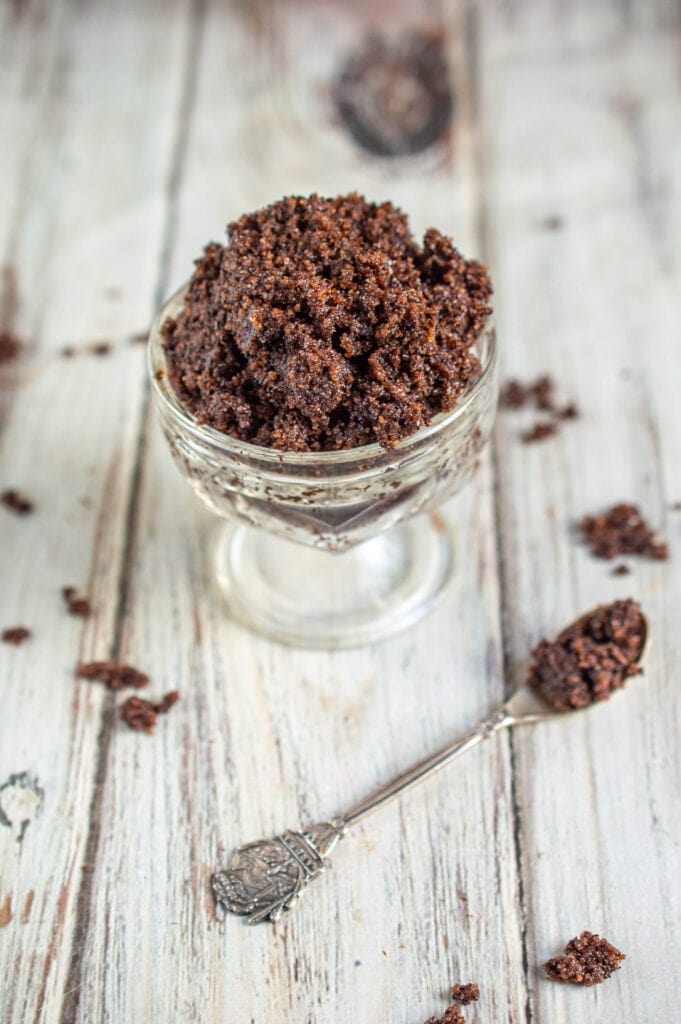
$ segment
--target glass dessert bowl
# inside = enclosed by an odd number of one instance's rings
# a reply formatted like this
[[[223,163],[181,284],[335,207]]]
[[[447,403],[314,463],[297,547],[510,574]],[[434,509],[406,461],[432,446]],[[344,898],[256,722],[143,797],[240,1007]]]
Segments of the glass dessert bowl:
[[[217,580],[234,617],[249,628],[279,641],[299,646],[331,649],[363,645],[400,632],[421,617],[443,592],[453,566],[452,537],[423,512],[432,512],[470,479],[493,426],[498,394],[497,354],[494,328],[487,326],[475,345],[482,370],[453,408],[389,450],[377,444],[334,452],[285,452],[244,442],[199,423],[181,402],[170,384],[160,329],[165,320],[180,313],[186,291],[185,285],[164,305],[151,330],[148,349],[149,369],[161,425],[175,462],[205,505],[226,522],[217,539],[214,556]]]

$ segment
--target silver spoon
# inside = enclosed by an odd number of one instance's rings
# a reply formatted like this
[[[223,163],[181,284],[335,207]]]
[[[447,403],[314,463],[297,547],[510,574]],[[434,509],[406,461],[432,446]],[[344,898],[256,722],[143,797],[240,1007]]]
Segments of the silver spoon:
[[[556,711],[526,684],[521,687],[498,709],[458,740],[420,761],[341,816],[306,828],[300,832],[288,831],[270,839],[259,840],[241,847],[234,852],[227,868],[213,874],[212,885],[217,902],[230,912],[247,917],[250,925],[266,920],[276,921],[302,894],[308,884],[326,869],[325,862],[338,842],[353,826],[373,812],[423,781],[465,752],[504,729],[566,715],[565,711]],[[643,629],[640,654],[634,663],[641,664],[647,648],[647,622],[641,615]]]

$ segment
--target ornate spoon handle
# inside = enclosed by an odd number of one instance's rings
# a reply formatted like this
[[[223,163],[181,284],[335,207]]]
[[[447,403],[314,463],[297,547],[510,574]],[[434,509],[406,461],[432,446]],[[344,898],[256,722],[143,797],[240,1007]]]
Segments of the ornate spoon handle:
[[[288,831],[271,839],[257,841],[241,847],[234,852],[227,868],[213,874],[212,885],[216,900],[228,911],[248,917],[248,923],[257,923],[268,918],[274,921],[300,897],[308,883],[325,870],[325,862],[338,841],[350,827],[377,809],[429,777],[463,753],[498,731],[519,721],[505,704],[464,736],[446,747],[420,761],[338,818],[309,827],[300,832]]]
[[[343,817],[348,828],[381,807],[428,778],[459,756],[513,721],[504,705],[491,716],[482,721],[460,739],[423,759],[385,785],[347,812]]]

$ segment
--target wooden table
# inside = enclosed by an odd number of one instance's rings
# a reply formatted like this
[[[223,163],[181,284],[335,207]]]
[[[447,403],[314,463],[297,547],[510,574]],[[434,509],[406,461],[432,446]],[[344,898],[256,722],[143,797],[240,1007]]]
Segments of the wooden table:
[[[19,517],[2,508],[2,627],[25,623],[35,636],[20,648],[0,644],[0,1018],[3,1024],[273,1022],[416,1024],[444,1007],[450,983],[477,979],[483,996],[470,1021],[654,1023],[679,1019],[681,912],[680,604],[681,500],[681,104],[678,6],[670,0],[410,4],[389,0],[371,5],[164,0],[101,2],[15,0],[0,9],[0,251],[4,264],[2,322],[28,339],[21,359],[0,370],[1,486],[20,488],[36,503],[33,516]],[[456,572],[445,601],[420,625],[387,644],[335,654],[296,651],[268,643],[232,624],[215,594],[206,544],[214,524],[175,472],[150,407],[143,346],[130,343],[227,220],[285,194],[352,190],[401,203],[419,231],[434,223],[491,264],[504,372],[526,378],[549,371],[583,415],[542,444],[519,443],[532,414],[500,414],[492,447],[473,484],[445,510],[458,545]],[[435,746],[469,727],[523,677],[532,644],[600,601],[630,594],[641,599],[655,634],[645,677],[587,715],[499,737],[361,827],[336,853],[334,868],[279,925],[248,928],[238,918],[216,919],[209,874],[235,844],[333,814]],[[423,153],[392,158],[369,154],[334,114],[332,81],[373,20],[385,26],[400,19],[434,35],[449,59],[454,105],[450,129]],[[634,500],[671,544],[670,562],[632,561],[632,576],[617,578],[575,540],[574,520],[618,500]],[[117,722],[115,694],[72,678],[76,661],[112,657],[148,670],[154,694],[178,687],[182,700],[148,739]],[[628,954],[622,972],[599,989],[568,989],[543,981],[539,965],[583,927],[604,933]],[[91,596],[95,613],[86,620],[66,615],[59,590],[70,583]],[[86,347],[103,339],[112,350],[99,358]]]

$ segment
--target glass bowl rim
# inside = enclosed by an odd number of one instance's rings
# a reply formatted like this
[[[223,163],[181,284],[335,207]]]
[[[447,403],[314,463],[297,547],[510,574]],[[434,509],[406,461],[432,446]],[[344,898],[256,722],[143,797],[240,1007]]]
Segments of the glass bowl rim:
[[[376,442],[358,447],[325,451],[289,451],[261,446],[242,440],[199,422],[195,417],[180,401],[170,382],[165,351],[161,338],[161,326],[171,314],[169,310],[185,296],[191,282],[187,281],[172,293],[163,304],[150,328],[147,346],[148,371],[156,397],[189,432],[232,455],[244,456],[261,461],[301,468],[320,464],[336,464],[342,461],[363,463],[381,457],[398,458],[408,450],[444,430],[451,424],[463,416],[473,403],[494,369],[498,352],[494,315],[490,315],[480,335],[486,342],[485,362],[481,364],[481,371],[452,409],[438,414],[426,425],[402,439],[393,447],[387,448]]]

